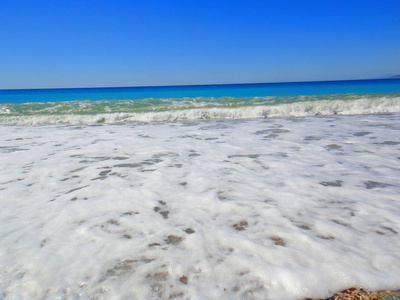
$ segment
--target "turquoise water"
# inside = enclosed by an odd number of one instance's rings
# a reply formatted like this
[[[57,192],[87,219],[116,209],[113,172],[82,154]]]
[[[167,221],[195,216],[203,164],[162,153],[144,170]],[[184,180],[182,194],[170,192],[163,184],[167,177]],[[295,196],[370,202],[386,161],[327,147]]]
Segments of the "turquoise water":
[[[0,90],[0,125],[56,124],[143,122],[209,119],[233,119],[279,117],[314,116],[339,114],[363,114],[400,112],[400,79],[386,79],[382,80],[363,80],[339,81],[283,83],[213,85],[148,87],[92,88],[64,89],[9,90]]]
[[[383,80],[360,80],[338,81],[304,82],[274,83],[246,84],[214,85],[174,86],[138,87],[98,88],[54,89],[38,89],[16,90],[0,90],[0,103],[52,102],[82,100],[133,100],[149,98],[218,97],[248,97],[281,96],[316,95],[341,94],[354,93],[358,94],[375,93],[400,93],[400,79],[385,79]]]

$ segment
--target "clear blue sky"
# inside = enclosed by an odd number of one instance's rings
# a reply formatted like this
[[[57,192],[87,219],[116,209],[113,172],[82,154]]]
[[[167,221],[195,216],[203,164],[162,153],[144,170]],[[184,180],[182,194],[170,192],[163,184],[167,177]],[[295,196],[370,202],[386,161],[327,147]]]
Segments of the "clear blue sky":
[[[203,84],[330,80],[371,78],[400,73],[400,0],[395,0],[259,0],[226,1],[212,0],[137,0],[90,1],[80,0],[53,0],[49,1],[1,0],[0,5],[0,89],[19,88],[84,87]]]

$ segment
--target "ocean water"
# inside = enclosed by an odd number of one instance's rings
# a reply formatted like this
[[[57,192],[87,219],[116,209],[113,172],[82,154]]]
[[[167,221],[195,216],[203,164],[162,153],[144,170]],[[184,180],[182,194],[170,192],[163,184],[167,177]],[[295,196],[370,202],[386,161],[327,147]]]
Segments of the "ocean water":
[[[399,111],[400,87],[400,79],[385,80],[367,80],[289,83],[256,84],[192,86],[112,88],[66,89],[22,90],[0,90],[0,125],[80,124],[168,121],[185,120],[214,119],[241,119],[346,114],[386,113]]]
[[[307,95],[303,85],[296,95],[286,95],[284,90],[297,89],[288,83],[280,95],[235,95],[197,94],[192,97],[182,94],[170,96],[167,92],[160,97],[118,99],[116,95],[103,100],[70,98],[80,93],[69,89],[63,101],[46,102],[46,98],[33,98],[31,90],[24,100],[3,99],[0,135],[0,299],[244,299],[299,300],[305,298],[327,298],[336,292],[353,286],[376,290],[400,288],[400,90],[398,80],[357,82],[355,86],[372,84],[366,92],[356,91],[351,82],[315,83],[316,88]],[[2,91],[2,95],[15,93],[21,95],[21,91]],[[56,93],[60,91],[41,90],[36,93]]]

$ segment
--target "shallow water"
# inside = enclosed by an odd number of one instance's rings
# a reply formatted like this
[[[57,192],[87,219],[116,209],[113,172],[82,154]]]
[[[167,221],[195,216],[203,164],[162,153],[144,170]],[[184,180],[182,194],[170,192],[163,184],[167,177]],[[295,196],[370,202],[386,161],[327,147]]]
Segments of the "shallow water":
[[[177,121],[187,120],[191,121],[209,119],[246,119],[280,117],[278,118],[293,117],[393,113],[400,113],[400,79],[387,79],[385,80],[362,80],[311,82],[298,82],[251,84],[213,85],[153,87],[86,88],[72,89],[4,90],[0,90],[0,125],[36,125],[59,124],[91,124],[102,123],[111,124],[132,122]]]
[[[131,122],[146,122],[189,121],[206,120],[272,118],[341,115],[356,115],[386,113],[400,113],[400,93],[386,93],[384,94],[345,94],[274,97],[227,97],[215,98],[211,97],[159,99],[151,98],[147,99],[127,100],[75,101],[31,103],[8,103],[0,106],[0,125],[22,125],[26,126],[35,125],[62,124],[115,124]]]
[[[399,176],[400,172],[400,114],[378,115],[316,117],[277,119],[193,121],[104,125],[58,125],[0,128],[0,299],[147,299],[170,298],[195,299],[293,299],[327,297],[339,290],[353,286],[371,289],[399,288],[400,266]]]

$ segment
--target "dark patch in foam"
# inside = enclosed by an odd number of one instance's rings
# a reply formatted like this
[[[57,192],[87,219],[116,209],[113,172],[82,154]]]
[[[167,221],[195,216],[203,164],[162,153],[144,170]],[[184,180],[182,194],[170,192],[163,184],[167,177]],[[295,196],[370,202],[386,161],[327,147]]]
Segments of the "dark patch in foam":
[[[0,152],[6,153],[10,153],[20,151],[26,151],[30,149],[16,148],[18,147],[5,146],[7,147],[0,147]]]
[[[101,171],[99,174],[100,176],[104,176],[111,172],[111,170],[103,170],[105,171]]]
[[[101,171],[99,174],[99,177],[98,177],[91,179],[92,181],[97,180],[103,180],[107,178],[108,177],[107,175],[112,171],[110,170],[103,170],[105,171]]]
[[[341,150],[342,148],[342,146],[337,144],[328,144],[330,145],[326,145],[326,148],[329,150]]]
[[[352,134],[355,136],[363,136],[371,134],[373,132],[369,132],[363,131],[364,132],[359,132]]]
[[[131,216],[135,214],[139,214],[139,212],[131,211],[127,211],[129,212],[125,212],[121,214],[121,217],[126,216]]]
[[[154,259],[144,258],[142,259],[134,260],[128,259],[120,261],[118,264],[107,270],[105,274],[101,280],[99,281],[101,282],[105,281],[108,277],[124,276],[129,274],[133,272],[135,264],[139,264],[142,263],[146,264],[151,262],[155,260]]]
[[[123,168],[137,168],[141,166],[141,164],[137,163],[123,163],[125,164],[120,164],[114,165],[114,167]]]
[[[298,227],[304,230],[311,230],[311,229],[308,225],[302,224],[304,225],[299,225]]]
[[[281,157],[285,158],[288,157],[288,154],[284,152],[276,152],[275,155]]]
[[[116,226],[120,226],[120,224],[117,220],[113,219],[111,219],[106,222],[109,224],[111,224]]]
[[[229,155],[228,158],[233,158],[237,157],[242,158],[240,157],[255,159],[260,157],[260,155],[258,154],[240,154],[242,155],[238,154],[240,155]]]
[[[365,182],[364,182],[366,189],[383,188],[390,186],[394,186],[393,185],[385,183],[374,181],[367,181]]]
[[[307,141],[317,140],[321,140],[323,138],[320,136],[307,136],[303,139]]]
[[[289,130],[278,128],[274,128],[276,129],[268,129],[257,131],[253,134],[259,135],[268,134],[276,134],[287,133],[291,131]],[[281,124],[280,127],[283,127]]]
[[[200,138],[199,135],[186,135],[184,136],[180,136],[177,138],[189,138],[198,140],[202,140],[201,136]]]
[[[240,221],[239,223],[233,225],[232,227],[236,228],[235,229],[235,230],[240,231],[241,231],[245,230],[248,226],[248,222],[246,220],[242,220],[244,221]]]
[[[229,198],[224,194],[227,192],[223,191],[219,191],[218,190],[217,195],[220,200],[225,200]]]
[[[278,204],[274,201],[276,200],[267,199],[265,200],[263,200],[263,202],[268,204],[269,205],[278,206]]]
[[[342,226],[349,227],[350,227],[350,225],[344,222],[337,220],[330,220],[333,222]]]
[[[165,211],[160,211],[159,214],[163,216],[164,219],[168,219],[168,216],[170,212],[167,210]]]
[[[95,144],[101,142],[106,142],[111,140],[108,139],[97,139],[93,141],[92,140],[91,144]]]
[[[152,172],[158,170],[156,169],[140,169],[140,172],[144,173],[145,172]]]
[[[151,166],[159,163],[164,161],[158,158],[151,158],[153,159],[148,159],[143,161],[139,163],[127,163],[114,165],[114,167],[127,168],[136,168],[140,167]],[[155,169],[145,169],[143,168],[139,170],[142,172],[151,172],[157,170]]]
[[[149,159],[145,160],[140,163],[142,165],[153,165],[161,162],[164,160],[157,158],[152,158],[154,159]]]
[[[102,231],[111,234],[117,234],[118,236],[125,235],[125,234],[130,235],[130,234],[126,232],[127,231],[122,228],[121,229],[121,224],[118,220],[114,219],[110,219],[104,223],[100,225],[94,225]]]
[[[221,129],[225,129],[229,128],[229,126],[223,123],[216,123],[216,124],[200,127],[199,130],[210,130]]]
[[[81,161],[78,162],[80,163],[90,163],[104,161],[112,159],[111,157],[105,156],[99,156],[97,157],[88,157],[88,158]]]
[[[275,138],[279,136],[278,134],[270,134],[265,136],[264,135],[263,140],[267,140]]]
[[[157,206],[156,205],[153,209],[154,211],[159,213],[159,214],[163,216],[164,219],[168,219],[168,216],[170,212],[169,210],[162,209],[161,207]],[[166,202],[161,200],[159,201],[160,205],[165,206],[166,206]]]
[[[179,281],[186,285],[188,284],[188,280],[189,281],[187,276],[183,275],[179,278]]]
[[[187,156],[192,157],[200,156],[202,154],[196,153],[192,153]]]
[[[77,172],[83,170],[87,168],[87,166],[83,166],[85,167],[82,167],[72,170],[71,173]]]
[[[68,194],[81,189],[88,187],[90,185],[84,185],[86,186],[79,187],[71,190],[65,193],[66,194]]]
[[[167,157],[175,157],[179,156],[179,154],[175,152],[166,152],[164,153],[160,153],[153,155],[154,158]]]
[[[324,181],[320,182],[321,185],[326,186],[341,187],[343,182],[342,180],[336,180],[334,181],[328,182]]]
[[[181,164],[177,163],[177,164],[170,165],[167,167],[172,168],[182,168],[183,164]]]
[[[390,227],[384,226],[381,228],[383,228],[395,234],[399,233],[398,232],[392,228]]]
[[[117,156],[118,157],[113,157],[114,160],[124,160],[129,159],[129,157]]]
[[[274,241],[275,245],[282,246],[284,246],[285,248],[286,244],[286,243],[283,238],[282,238],[278,236],[274,236],[269,238],[273,241]]]
[[[165,238],[166,243],[169,244],[176,245],[183,241],[184,238],[179,236],[173,235],[168,235],[166,240]]]
[[[44,247],[48,241],[48,239],[45,239],[41,242],[40,247]]]
[[[400,142],[394,141],[384,141],[384,142],[380,144],[385,145],[399,145],[400,143]]]
[[[161,265],[162,269],[156,272],[148,273],[146,276],[146,280],[147,280],[150,287],[151,287],[151,291],[157,293],[158,298],[163,299],[168,299],[181,298],[185,294],[181,291],[177,291],[173,289],[172,290],[170,289],[175,287],[171,285],[169,287],[167,281],[169,280],[171,276],[169,271],[164,268],[166,267]]]

